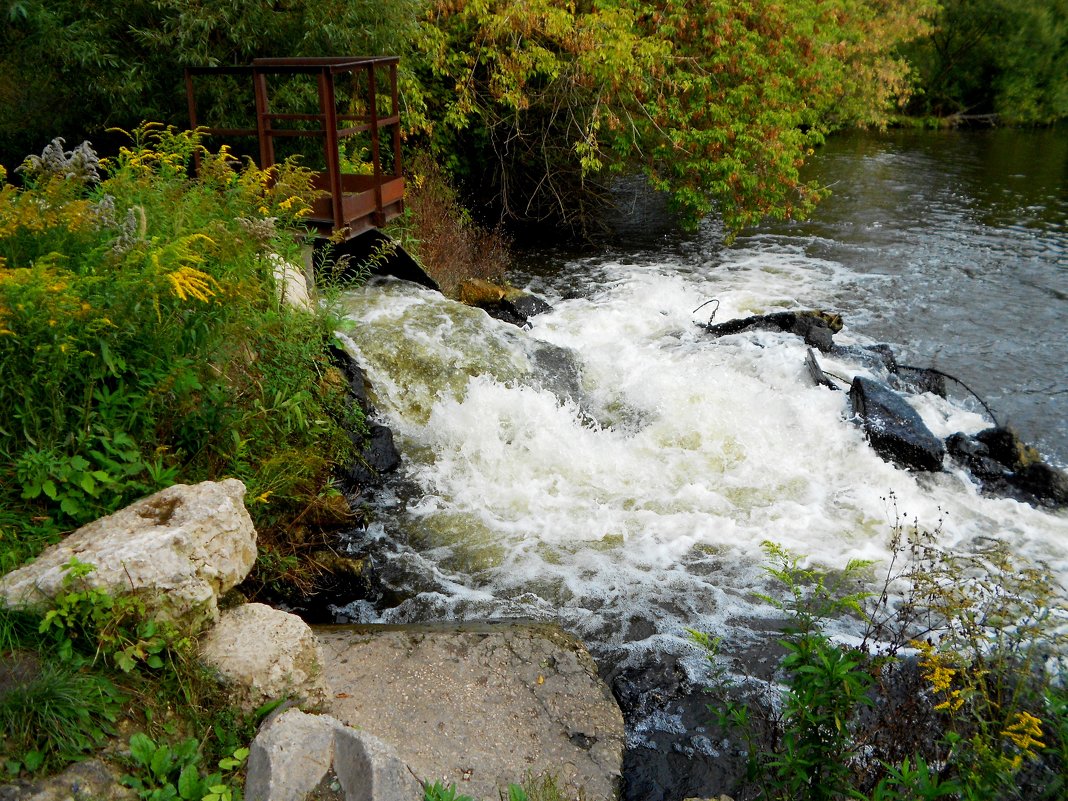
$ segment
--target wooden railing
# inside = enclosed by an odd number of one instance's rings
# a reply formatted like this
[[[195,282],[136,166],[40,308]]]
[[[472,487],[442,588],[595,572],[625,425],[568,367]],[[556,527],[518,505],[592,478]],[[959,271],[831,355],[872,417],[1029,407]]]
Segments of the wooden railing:
[[[213,137],[254,137],[258,140],[259,164],[263,169],[276,164],[275,139],[294,137],[321,138],[325,168],[316,173],[315,183],[326,195],[315,202],[311,215],[304,220],[321,236],[347,239],[382,225],[403,211],[404,189],[401,161],[400,118],[397,85],[398,57],[331,57],[323,58],[261,58],[244,67],[191,67],[184,70],[191,127],[198,128],[198,120],[194,76],[246,75],[251,81],[255,107],[255,127],[233,128],[199,126],[199,130]],[[269,80],[280,76],[306,76],[317,81],[318,113],[272,111]],[[341,148],[346,139],[366,133],[369,140],[370,173],[343,172]],[[338,77],[353,75],[354,95],[338,98]],[[379,103],[384,100],[379,84],[387,71],[389,100],[386,113],[380,114]],[[347,113],[338,112],[339,99],[349,106]]]

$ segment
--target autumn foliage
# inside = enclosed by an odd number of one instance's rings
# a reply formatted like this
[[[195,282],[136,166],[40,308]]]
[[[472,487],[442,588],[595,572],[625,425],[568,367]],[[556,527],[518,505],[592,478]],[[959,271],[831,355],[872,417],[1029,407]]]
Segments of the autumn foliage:
[[[422,48],[422,122],[440,156],[461,172],[480,166],[482,185],[492,187],[505,216],[559,220],[578,226],[608,174],[641,169],[656,187],[668,191],[685,221],[692,222],[715,209],[732,231],[766,217],[802,217],[822,195],[820,187],[801,181],[797,170],[828,131],[843,124],[882,125],[910,90],[908,68],[894,48],[927,32],[934,3],[899,0],[804,0],[786,3],[763,0],[663,0],[653,3],[613,0],[577,4],[563,0],[433,0],[426,15]]]

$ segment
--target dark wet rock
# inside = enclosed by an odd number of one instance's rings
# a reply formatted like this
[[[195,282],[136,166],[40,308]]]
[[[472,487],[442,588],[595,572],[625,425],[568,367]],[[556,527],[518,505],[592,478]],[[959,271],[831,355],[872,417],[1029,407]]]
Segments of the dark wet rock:
[[[359,440],[357,433],[352,435],[360,450],[359,456],[343,471],[342,478],[353,490],[357,491],[380,484],[383,475],[395,470],[401,464],[401,457],[394,443],[392,432],[387,426],[368,421],[368,438]],[[347,351],[332,345],[330,349],[331,358],[346,382],[351,404],[356,402],[365,415],[370,416],[375,412],[368,399],[365,373],[360,365]]]
[[[361,450],[359,458],[347,468],[345,478],[355,486],[362,488],[379,484],[383,475],[396,469],[401,464],[401,457],[394,443],[392,432],[388,427],[375,423],[369,423],[369,434]]]
[[[339,243],[317,243],[316,247],[320,254],[327,249],[325,257],[319,254],[316,263],[325,265],[318,272],[328,271],[332,281],[365,280],[368,272],[379,275],[387,275],[440,291],[439,285],[428,275],[420,264],[397,242],[378,229],[373,229],[346,241]]]
[[[805,363],[810,376],[815,384],[819,386],[824,386],[832,390],[839,390],[838,386],[822,370],[814,353],[811,348],[807,350]]]
[[[894,388],[909,392],[918,393],[928,392],[946,398],[946,384],[945,375],[938,370],[902,365],[896,365],[889,380]]]
[[[985,493],[1012,498],[1028,503],[1056,508],[1068,506],[1068,475],[1044,462],[1036,450],[1022,441],[1011,428],[997,427],[981,431],[972,436],[957,432],[946,440],[947,450],[954,459],[967,468]]]
[[[901,396],[883,384],[863,377],[855,377],[849,394],[853,410],[858,417],[872,447],[884,458],[892,461],[901,466],[916,470],[937,471],[941,469],[945,449],[942,441],[931,433],[918,414]]]
[[[329,345],[329,353],[332,361],[342,374],[347,382],[347,389],[350,395],[365,412],[370,408],[367,396],[367,383],[364,371],[352,355],[343,349],[333,345]]]
[[[728,321],[720,324],[705,326],[707,332],[717,337],[757,330],[778,331],[794,334],[803,338],[807,344],[823,352],[830,352],[833,346],[833,335],[842,329],[843,323],[839,315],[817,310],[804,310],[806,311],[780,312]]]
[[[459,290],[459,299],[465,304],[481,308],[494,318],[520,327],[528,326],[530,317],[552,311],[552,306],[539,297],[510,286],[504,286],[480,279],[468,279],[461,283]]]
[[[989,448],[984,444],[965,434],[959,432],[947,438],[946,443],[947,452],[957,461],[963,463],[978,480],[987,481],[1005,478],[1011,473],[1010,469],[991,457]]]
[[[834,357],[856,363],[870,370],[881,371],[889,374],[895,372],[897,368],[896,360],[891,348],[883,343],[869,346],[849,345],[834,345],[829,352]]]
[[[1038,462],[1023,466],[1016,471],[1011,481],[1016,488],[1032,497],[1041,504],[1056,507],[1068,506],[1068,475],[1061,471],[1043,462]]]
[[[517,290],[513,290],[507,293],[501,302],[504,307],[525,320],[537,315],[552,312],[553,308],[550,304],[538,296]]]
[[[1019,437],[1014,430],[1008,427],[992,427],[979,432],[974,435],[974,439],[987,447],[990,457],[1009,468],[1015,470],[1041,461],[1041,457],[1035,449],[1027,445]]]

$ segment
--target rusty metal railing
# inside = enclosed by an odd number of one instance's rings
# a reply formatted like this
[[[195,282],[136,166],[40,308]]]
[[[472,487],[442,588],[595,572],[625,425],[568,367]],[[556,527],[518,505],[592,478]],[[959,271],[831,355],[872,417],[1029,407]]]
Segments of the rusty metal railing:
[[[315,202],[310,216],[305,220],[320,236],[347,239],[382,225],[403,211],[404,191],[401,156],[400,117],[397,85],[398,57],[329,57],[257,58],[248,66],[185,68],[185,80],[191,127],[199,128],[194,80],[196,76],[242,75],[251,80],[255,107],[255,128],[199,127],[205,134],[223,137],[254,137],[258,140],[259,164],[264,169],[276,164],[275,139],[297,137],[322,139],[325,169],[316,173],[315,184],[327,194]],[[317,81],[318,113],[271,111],[269,80],[279,76],[306,76]],[[344,139],[366,133],[369,140],[371,174],[361,174],[342,171],[341,145]],[[339,114],[337,85],[338,77],[352,75],[355,97],[347,97],[352,112]],[[385,71],[388,75],[388,111],[381,115],[379,83]],[[383,140],[388,138],[388,168],[383,166]]]

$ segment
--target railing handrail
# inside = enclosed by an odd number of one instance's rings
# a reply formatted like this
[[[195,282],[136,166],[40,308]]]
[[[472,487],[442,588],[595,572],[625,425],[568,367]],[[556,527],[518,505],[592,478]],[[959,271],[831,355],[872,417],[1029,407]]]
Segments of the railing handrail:
[[[185,78],[191,125],[209,135],[255,136],[259,141],[261,167],[271,167],[275,162],[273,139],[299,137],[321,138],[324,143],[326,169],[323,175],[329,186],[332,223],[335,230],[348,226],[344,209],[346,183],[342,179],[338,150],[339,139],[365,132],[369,133],[373,181],[369,191],[373,194],[376,226],[386,221],[383,183],[388,180],[402,185],[400,115],[397,88],[399,56],[333,57],[298,57],[256,58],[249,65],[185,67]],[[198,125],[193,79],[196,75],[242,75],[251,77],[255,102],[256,128],[217,128]],[[273,75],[300,75],[317,76],[320,113],[272,112],[269,105],[267,79]],[[367,110],[365,114],[339,114],[336,105],[334,84],[336,75],[364,72],[368,75],[366,90]],[[392,168],[388,174],[382,169],[379,131],[392,127],[391,142]],[[383,93],[390,102],[389,113],[380,115],[378,108],[378,67],[388,72],[388,90]],[[312,128],[274,127],[275,123],[306,122],[317,124]],[[402,196],[390,195],[394,215],[402,206]]]

